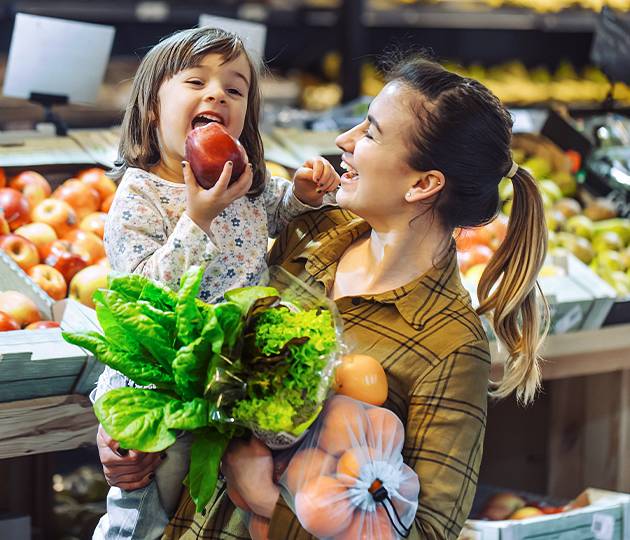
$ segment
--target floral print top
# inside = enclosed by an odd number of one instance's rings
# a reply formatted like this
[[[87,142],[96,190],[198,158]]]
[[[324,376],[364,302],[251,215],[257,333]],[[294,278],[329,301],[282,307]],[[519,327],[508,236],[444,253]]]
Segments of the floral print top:
[[[107,218],[104,239],[106,254],[113,270],[128,273],[137,273],[159,281],[177,291],[180,277],[189,266],[197,264],[207,266],[198,296],[207,303],[221,301],[226,290],[256,284],[267,267],[266,258],[268,238],[277,236],[291,219],[314,208],[300,202],[293,193],[291,182],[278,177],[268,177],[264,192],[257,198],[243,197],[233,202],[212,222],[210,237],[185,213],[186,193],[185,185],[171,182],[139,168],[129,168],[121,180]],[[94,400],[111,388],[129,385],[130,381],[107,367],[99,380]]]

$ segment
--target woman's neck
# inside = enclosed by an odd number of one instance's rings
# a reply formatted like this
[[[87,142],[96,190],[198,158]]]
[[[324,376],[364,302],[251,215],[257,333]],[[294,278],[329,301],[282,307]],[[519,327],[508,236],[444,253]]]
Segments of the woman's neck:
[[[411,282],[432,268],[443,249],[447,240],[446,235],[436,225],[425,227],[411,227],[389,230],[372,228],[370,235],[356,241],[343,254],[339,261],[332,294],[334,299],[344,296],[353,296],[363,294],[376,294],[392,290]]]

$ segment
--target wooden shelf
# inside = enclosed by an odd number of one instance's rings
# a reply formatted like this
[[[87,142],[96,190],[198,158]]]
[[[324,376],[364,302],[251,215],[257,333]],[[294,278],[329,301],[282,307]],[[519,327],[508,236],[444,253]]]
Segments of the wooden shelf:
[[[76,394],[0,403],[0,459],[73,449],[84,446],[95,444],[97,421],[92,409],[92,404],[86,396]]]
[[[543,379],[550,380],[605,373],[630,369],[630,324],[606,327],[601,329],[549,336],[546,340],[542,356],[544,360],[542,364]],[[491,348],[493,367],[493,379],[500,375],[503,365],[502,355],[498,350],[496,342],[491,342]]]

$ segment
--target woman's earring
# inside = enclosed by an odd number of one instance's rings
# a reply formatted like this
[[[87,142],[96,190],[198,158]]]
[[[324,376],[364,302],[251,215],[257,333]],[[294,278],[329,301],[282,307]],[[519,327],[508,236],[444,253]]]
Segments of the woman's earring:
[[[409,190],[406,194],[406,198],[408,199],[412,197],[412,192],[410,191]]]

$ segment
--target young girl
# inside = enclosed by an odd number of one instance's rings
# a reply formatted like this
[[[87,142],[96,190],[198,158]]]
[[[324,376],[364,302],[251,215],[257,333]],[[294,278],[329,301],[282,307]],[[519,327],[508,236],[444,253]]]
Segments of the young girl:
[[[109,213],[105,234],[105,247],[112,268],[117,271],[137,273],[159,280],[175,289],[183,272],[192,264],[203,264],[206,268],[199,297],[208,302],[219,301],[227,289],[256,284],[264,269],[268,237],[277,235],[292,218],[322,204],[324,194],[336,188],[340,179],[330,164],[322,158],[310,159],[299,169],[291,182],[269,176],[265,168],[262,143],[258,128],[260,97],[256,68],[236,35],[217,29],[202,28],[181,31],[160,42],[144,58],[136,75],[129,104],[123,122],[116,176],[122,179]],[[183,437],[162,456],[121,449],[100,427],[98,437],[99,451],[105,470],[119,480],[107,497],[107,512],[95,532],[94,538],[135,538],[146,540],[160,536],[177,502],[188,463],[188,441]],[[185,138],[192,130],[210,122],[220,122],[232,136],[241,140],[249,165],[233,184],[228,186],[233,163],[227,162],[216,185],[207,190],[198,185],[184,156]],[[119,373],[107,368],[99,380],[94,400],[112,388],[133,384]],[[144,466],[148,472],[140,482],[124,482],[128,466]],[[161,457],[165,460],[156,471],[157,483],[152,482],[154,465]]]

